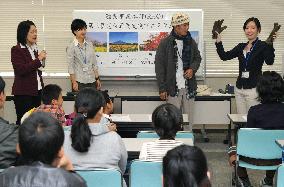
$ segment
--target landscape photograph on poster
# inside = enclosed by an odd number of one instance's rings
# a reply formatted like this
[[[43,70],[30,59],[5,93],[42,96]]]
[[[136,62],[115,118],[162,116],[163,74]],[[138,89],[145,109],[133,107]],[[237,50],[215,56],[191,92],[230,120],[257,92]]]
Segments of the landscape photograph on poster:
[[[138,32],[109,32],[109,52],[137,52],[138,50]]]
[[[139,33],[139,50],[142,51],[156,51],[159,45],[160,41],[168,36],[169,36],[170,32],[143,32]],[[191,36],[196,42],[198,46],[199,40],[199,35],[198,31],[190,31]]]
[[[107,52],[107,32],[87,32],[86,36],[86,40],[92,43],[94,48],[95,52]]]
[[[163,38],[165,38],[170,34],[167,32],[146,32],[142,33],[143,32],[139,33],[139,50],[142,51],[156,51],[160,42]]]

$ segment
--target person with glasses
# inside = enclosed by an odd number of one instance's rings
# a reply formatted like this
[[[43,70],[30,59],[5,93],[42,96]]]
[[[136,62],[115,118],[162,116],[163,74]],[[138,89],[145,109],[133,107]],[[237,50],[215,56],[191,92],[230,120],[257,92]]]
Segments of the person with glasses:
[[[174,14],[171,21],[172,30],[169,36],[161,40],[161,41],[156,52],[155,61],[155,69],[159,90],[160,99],[165,100],[169,103],[173,104],[185,114],[188,114],[189,125],[183,127],[186,130],[191,130],[193,123],[194,102],[196,94],[197,84],[195,73],[197,72],[201,62],[201,58],[197,43],[195,41],[191,36],[190,32],[188,31],[190,26],[189,25],[190,20],[188,14],[181,12],[177,12],[179,13]]]
[[[20,124],[21,119],[24,114],[32,108],[37,107],[41,104],[41,91],[44,86],[42,76],[42,69],[45,65],[46,53],[45,49],[39,52],[37,45],[37,29],[34,23],[30,20],[26,20],[19,23],[17,30],[17,45],[11,48],[11,61],[13,66],[14,72],[14,81],[12,89],[12,95],[14,95],[14,101],[17,117],[17,124]]]

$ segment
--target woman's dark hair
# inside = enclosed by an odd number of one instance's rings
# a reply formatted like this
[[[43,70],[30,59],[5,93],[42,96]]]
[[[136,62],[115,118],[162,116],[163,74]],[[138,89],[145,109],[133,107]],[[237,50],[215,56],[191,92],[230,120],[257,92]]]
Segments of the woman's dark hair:
[[[25,119],[21,126],[19,128],[19,143],[21,155],[27,164],[35,161],[39,161],[49,165],[53,162],[57,155],[63,145],[64,139],[64,132],[58,120],[52,117],[50,113],[42,112],[33,112],[29,117]]]
[[[50,105],[51,104],[53,99],[58,100],[60,93],[61,95],[62,90],[58,85],[54,84],[50,84],[46,85],[42,90],[42,94],[41,97],[42,103],[46,105]]]
[[[243,30],[245,31],[247,24],[252,21],[254,22],[259,32],[261,31],[261,25],[259,19],[255,17],[250,17],[252,18],[248,18],[245,22],[243,26]]]
[[[74,19],[71,24],[71,30],[74,35],[75,35],[75,31],[81,30],[83,29],[87,29],[87,25],[85,21],[81,19]]]
[[[34,25],[35,27],[35,25],[32,21],[28,20],[24,21],[23,21],[19,23],[17,30],[17,42],[23,45],[26,45],[27,41],[27,36],[31,26]]]
[[[163,167],[164,187],[210,187],[211,185],[209,180],[207,176],[207,172],[208,170],[206,157],[201,149],[195,146],[181,145],[168,151],[163,160]]]
[[[159,106],[153,111],[152,116],[152,122],[155,130],[161,139],[174,139],[176,135],[177,131],[182,130],[182,128],[183,118],[180,110],[175,106],[171,104],[167,103]]]
[[[261,103],[270,103],[281,102],[283,101],[284,89],[284,83],[282,78],[279,74],[274,71],[265,71],[260,78],[257,85],[258,98],[259,99]]]
[[[77,113],[77,115],[73,121],[72,124],[71,131],[72,147],[79,152],[87,152],[92,138],[91,130],[90,129],[87,122],[87,119],[91,119],[95,117],[95,116],[101,108],[105,105],[105,101],[100,91],[97,91],[93,88],[85,88],[81,90],[80,90],[75,100],[75,109]]]
[[[111,99],[108,93],[108,90],[103,90],[105,91],[101,91],[103,95],[106,102],[106,103],[110,103],[111,101]]]

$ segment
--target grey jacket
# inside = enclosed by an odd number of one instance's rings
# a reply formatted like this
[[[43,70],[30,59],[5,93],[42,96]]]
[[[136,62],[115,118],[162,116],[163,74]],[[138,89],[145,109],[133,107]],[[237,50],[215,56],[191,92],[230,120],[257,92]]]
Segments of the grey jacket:
[[[13,124],[9,124],[9,122],[0,117],[0,169],[3,169],[15,164],[17,156],[16,151],[16,145],[18,141],[18,125]]]
[[[174,42],[175,38],[174,37],[170,35],[161,41],[158,48],[156,52],[155,61],[155,68],[156,76],[159,88],[159,92],[166,92],[170,95],[173,96],[177,93],[176,86],[176,66],[177,60],[174,60],[175,58]],[[191,51],[190,68],[193,69],[194,73],[193,77],[187,81],[188,83],[187,88],[188,86],[189,91],[192,90],[196,91],[197,87],[197,84],[195,74],[200,66],[201,60],[200,52],[199,51],[196,43],[192,38],[188,45],[191,45]]]
[[[103,131],[100,124],[89,124],[89,126],[93,136],[88,152],[81,153],[75,150],[71,145],[70,131],[65,131],[64,151],[69,157],[74,166],[75,170],[88,170],[96,168],[114,168],[120,170],[122,174],[125,172],[127,161],[127,153],[126,148],[121,138],[116,132],[112,131]]]
[[[34,162],[33,164],[29,165],[14,167],[9,168],[3,171],[0,175],[0,186],[7,187],[87,187],[86,183],[85,183],[84,179],[74,172],[70,172],[60,168],[51,167],[51,166],[44,164],[40,162]]]

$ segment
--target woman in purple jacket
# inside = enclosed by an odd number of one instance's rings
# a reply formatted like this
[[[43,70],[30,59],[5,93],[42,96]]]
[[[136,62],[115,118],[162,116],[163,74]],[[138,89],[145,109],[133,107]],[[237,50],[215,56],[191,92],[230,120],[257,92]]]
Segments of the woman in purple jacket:
[[[44,66],[44,62],[46,58],[46,53],[44,50],[39,52],[36,44],[37,40],[37,29],[35,25],[32,21],[27,20],[19,23],[17,30],[17,45],[11,48],[11,61],[13,66],[14,72],[14,81],[12,89],[12,95],[14,95],[14,101],[17,117],[17,124],[20,124],[20,121],[24,113],[32,108],[40,105],[40,101],[41,91],[44,86],[42,78],[42,72],[39,68]]]

